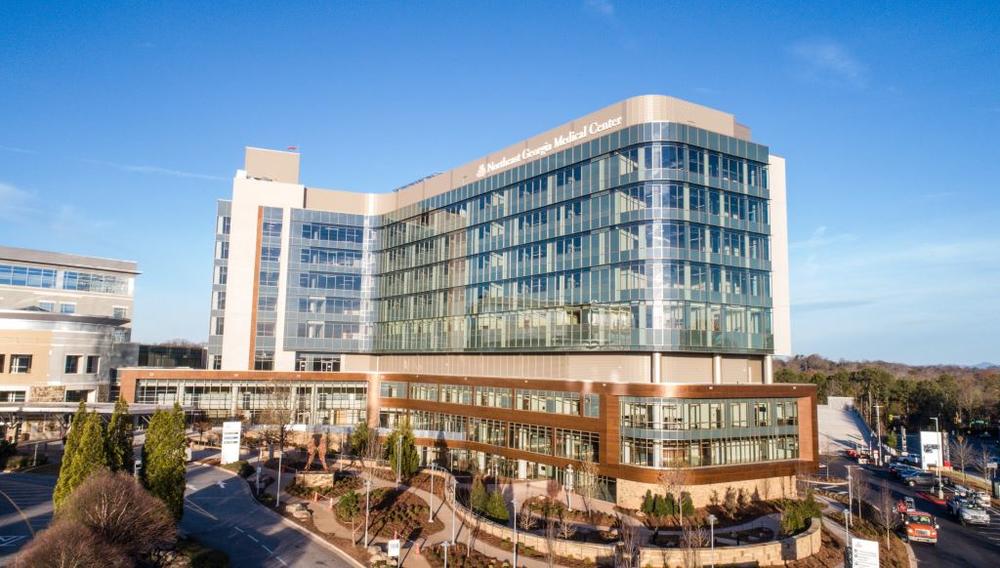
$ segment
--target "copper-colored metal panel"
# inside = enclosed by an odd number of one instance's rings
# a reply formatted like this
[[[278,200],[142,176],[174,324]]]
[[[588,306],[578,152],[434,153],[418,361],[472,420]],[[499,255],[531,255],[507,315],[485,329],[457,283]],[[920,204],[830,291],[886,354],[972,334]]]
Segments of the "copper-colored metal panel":
[[[261,261],[263,218],[263,206],[258,206],[258,211],[256,241],[253,280],[252,279],[253,287],[249,336],[248,370],[254,369],[257,336],[256,332],[257,312],[259,297],[260,265]]]

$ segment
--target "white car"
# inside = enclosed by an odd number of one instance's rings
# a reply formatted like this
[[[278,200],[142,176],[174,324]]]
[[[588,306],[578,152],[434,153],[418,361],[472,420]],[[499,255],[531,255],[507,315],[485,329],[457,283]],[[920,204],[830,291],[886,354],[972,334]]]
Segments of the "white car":
[[[958,517],[961,524],[965,525],[969,524],[974,525],[990,525],[990,517],[986,510],[980,507],[976,507],[970,503],[964,503],[958,510]]]

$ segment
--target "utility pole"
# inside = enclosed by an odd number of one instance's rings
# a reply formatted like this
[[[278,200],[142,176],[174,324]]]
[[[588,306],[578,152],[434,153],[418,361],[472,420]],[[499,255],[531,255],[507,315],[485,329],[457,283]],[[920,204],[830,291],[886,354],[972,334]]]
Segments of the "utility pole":
[[[850,530],[850,520],[853,510],[853,496],[852,487],[853,485],[851,472],[854,466],[847,466],[847,475],[849,499],[847,515],[845,515],[845,528],[846,546],[847,550],[850,550],[850,543],[851,539]]]
[[[937,495],[938,499],[943,499],[943,491],[941,479],[941,470],[943,466],[943,442],[940,431],[939,417],[931,417],[929,418],[935,422],[935,429],[938,435],[937,471]]]
[[[451,489],[451,537],[452,535],[451,541],[452,543],[456,542],[455,510],[457,505],[457,480],[452,476]]]
[[[370,512],[369,501],[370,503],[369,497],[372,483],[370,479],[365,479],[366,501],[365,529],[364,538],[364,546],[366,549],[368,545],[369,533],[369,510]]]
[[[878,465],[881,467],[884,463],[882,448],[881,430],[880,413],[880,409],[881,405],[877,404],[874,406],[876,413],[876,425],[877,437],[878,459]]]
[[[433,514],[434,484],[434,473],[436,469],[436,464],[432,462],[431,466],[430,483],[430,507],[428,520],[429,524],[433,522]]]

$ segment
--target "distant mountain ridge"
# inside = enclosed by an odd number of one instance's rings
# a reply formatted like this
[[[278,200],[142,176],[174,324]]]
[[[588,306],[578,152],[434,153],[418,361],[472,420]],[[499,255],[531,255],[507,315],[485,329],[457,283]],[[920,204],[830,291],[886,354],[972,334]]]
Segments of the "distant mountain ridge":
[[[789,359],[775,361],[776,369],[783,368],[798,372],[814,372],[835,373],[839,371],[849,372],[869,367],[882,368],[900,378],[929,379],[936,378],[942,375],[949,375],[956,378],[969,377],[986,377],[1000,374],[1000,365],[987,362],[980,363],[976,365],[958,365],[950,364],[928,365],[911,365],[900,363],[876,360],[872,361],[834,361],[817,354],[797,355]]]

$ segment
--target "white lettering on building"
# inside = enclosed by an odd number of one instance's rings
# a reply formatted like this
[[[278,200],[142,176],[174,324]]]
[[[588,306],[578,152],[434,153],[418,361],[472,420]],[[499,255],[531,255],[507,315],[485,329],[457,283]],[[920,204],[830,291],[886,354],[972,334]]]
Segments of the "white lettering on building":
[[[488,174],[495,172],[531,159],[542,157],[552,151],[594,135],[622,125],[624,119],[620,116],[602,122],[592,121],[575,130],[571,130],[565,133],[557,135],[550,141],[533,148],[525,148],[519,153],[510,156],[506,156],[496,161],[490,161],[482,163],[477,168],[476,177],[481,178]]]

